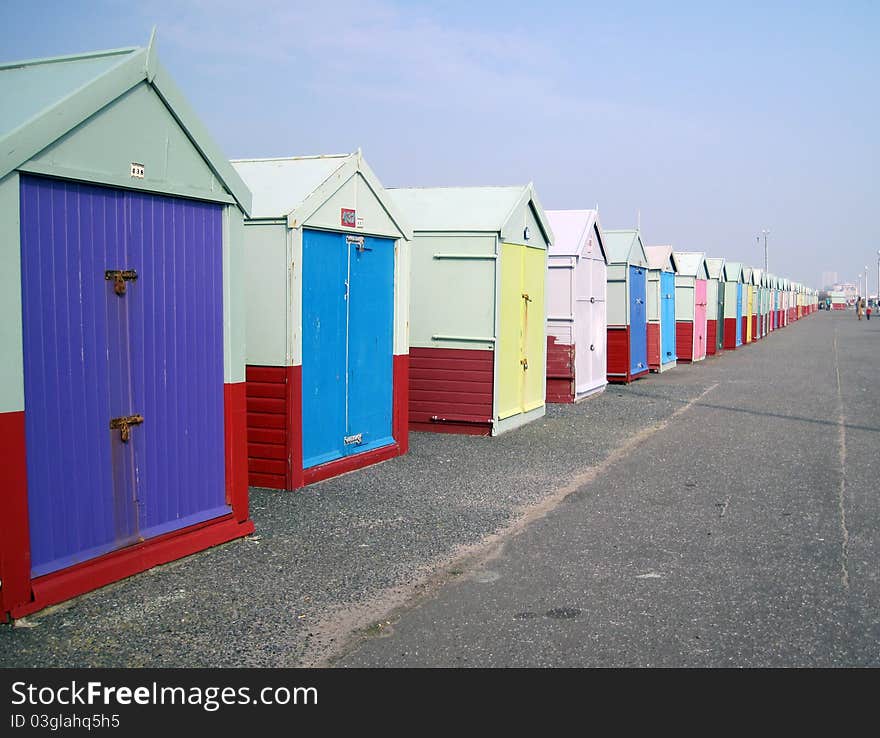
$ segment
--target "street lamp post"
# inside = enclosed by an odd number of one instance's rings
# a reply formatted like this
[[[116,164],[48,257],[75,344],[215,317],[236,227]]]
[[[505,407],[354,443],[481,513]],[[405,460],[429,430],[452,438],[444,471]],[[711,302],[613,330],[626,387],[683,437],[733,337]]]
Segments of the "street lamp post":
[[[763,229],[760,236],[756,236],[756,241],[760,247],[761,235],[763,235],[764,247],[764,269],[765,275],[768,271],[768,247],[767,238],[770,233],[770,231],[766,229]],[[880,255],[880,252],[877,253]],[[877,267],[880,269],[880,266]]]
[[[876,303],[880,308],[880,250],[878,250],[878,272],[877,270],[878,278],[878,291],[876,296],[877,298]],[[880,310],[877,311],[880,312]]]

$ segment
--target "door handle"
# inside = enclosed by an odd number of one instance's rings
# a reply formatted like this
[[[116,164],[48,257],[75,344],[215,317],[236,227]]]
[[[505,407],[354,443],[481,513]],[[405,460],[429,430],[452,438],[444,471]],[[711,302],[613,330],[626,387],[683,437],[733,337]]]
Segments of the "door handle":
[[[529,295],[529,294],[524,292],[521,296],[527,303],[530,302],[532,302],[532,300]]]
[[[520,360],[520,364],[522,365],[524,371],[528,369],[528,358],[524,358]]]
[[[131,434],[131,426],[142,424],[144,421],[143,415],[137,414],[136,415],[124,416],[111,419],[109,426],[111,430],[119,430],[121,441],[126,443],[130,440]]]

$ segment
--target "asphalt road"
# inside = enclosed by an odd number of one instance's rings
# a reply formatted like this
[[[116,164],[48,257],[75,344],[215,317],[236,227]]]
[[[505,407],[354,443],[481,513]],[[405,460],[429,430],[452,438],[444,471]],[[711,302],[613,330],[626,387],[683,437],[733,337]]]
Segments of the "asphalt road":
[[[0,666],[586,665],[878,664],[877,502],[871,482],[880,471],[876,377],[880,353],[880,322],[819,313],[736,352],[616,388],[577,406],[550,406],[546,418],[494,439],[412,433],[410,455],[291,493],[251,490],[257,534],[146,572],[0,629]]]
[[[564,499],[559,505],[490,552],[473,568],[353,644],[340,666],[880,666],[880,437],[880,322],[821,312],[730,354],[634,384],[630,394],[651,398],[671,384],[697,382],[709,390]]]

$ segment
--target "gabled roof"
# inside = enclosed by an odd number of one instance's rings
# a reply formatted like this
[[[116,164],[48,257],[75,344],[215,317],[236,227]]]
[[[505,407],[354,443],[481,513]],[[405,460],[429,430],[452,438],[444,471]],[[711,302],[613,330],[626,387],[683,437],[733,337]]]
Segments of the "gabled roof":
[[[742,281],[746,284],[752,284],[752,267],[743,266],[742,275],[743,273]]]
[[[607,260],[609,265],[614,264],[632,264],[647,267],[648,263],[643,242],[638,229],[626,229],[624,230],[608,230],[604,231]]]
[[[597,210],[549,210],[545,212],[554,236],[554,241],[548,252],[550,256],[580,256],[584,249],[592,232],[597,229],[599,235],[598,244],[603,259],[607,262],[607,256],[605,251],[604,238]]]
[[[675,272],[675,264],[672,258],[673,247],[669,245],[658,245],[656,246],[646,246],[645,251],[648,262],[648,268],[652,270],[657,270]]]
[[[764,273],[762,268],[752,268],[752,283],[757,286],[763,286],[763,277]]]
[[[724,267],[724,277],[725,281],[736,282],[740,282],[742,279],[742,265],[740,262],[726,261]]]
[[[708,279],[708,273],[706,269],[705,252],[693,252],[673,251],[673,259],[676,265],[676,269],[677,273],[683,276],[690,276],[699,279]]]
[[[299,227],[312,215],[344,184],[355,174],[360,174],[391,219],[407,240],[412,239],[412,231],[387,192],[370,168],[359,151],[348,154],[278,158],[232,160],[232,165],[253,192],[252,218],[287,218],[290,228]]]
[[[156,59],[155,30],[147,48],[134,47],[0,64],[0,179],[24,164],[41,151],[132,88],[145,81],[151,85],[218,178],[246,213],[252,205],[250,193],[183,97],[167,72]]]
[[[515,212],[524,205],[529,204],[548,244],[553,242],[553,233],[533,186],[529,184],[520,186],[438,187],[418,188],[387,188],[393,200],[410,223],[414,231],[501,233]]]
[[[710,278],[718,280],[722,279],[724,272],[725,259],[722,257],[708,257],[705,259],[706,263],[706,267]]]

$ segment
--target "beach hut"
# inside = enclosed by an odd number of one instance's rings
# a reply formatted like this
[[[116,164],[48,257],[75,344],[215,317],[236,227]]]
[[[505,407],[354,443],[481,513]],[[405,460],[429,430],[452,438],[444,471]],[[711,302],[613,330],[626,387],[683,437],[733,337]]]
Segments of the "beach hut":
[[[770,333],[777,329],[777,319],[776,306],[777,292],[776,288],[777,282],[777,277],[772,274],[767,274],[768,294],[768,324]]]
[[[608,382],[628,383],[646,374],[649,370],[647,353],[647,314],[646,310],[648,262],[640,232],[636,230],[605,231],[605,242],[608,259],[607,305],[608,315]]]
[[[159,564],[250,533],[245,443],[244,330],[242,291],[242,222],[252,197],[158,61],[153,38],[149,46],[35,60],[0,65],[0,283],[0,618],[19,617]]]
[[[553,234],[532,184],[523,186],[414,188],[389,190],[392,199],[414,230],[411,267],[409,423],[414,430],[494,436],[545,415],[546,320],[545,295],[548,250]]]
[[[743,303],[743,279],[742,264],[738,262],[726,261],[723,271],[724,305],[724,324],[723,333],[725,350],[733,350],[742,345],[743,331],[742,311]]]
[[[743,266],[743,308],[742,312],[743,330],[743,344],[748,344],[754,342],[752,320],[754,313],[754,286],[752,276],[753,269],[750,267]]]
[[[709,278],[704,252],[688,252],[674,251],[673,256],[676,267],[675,283],[676,287],[676,352],[679,360],[688,363],[705,359],[707,347],[707,283]]]
[[[752,268],[752,275],[753,299],[752,332],[753,340],[760,340],[763,336],[763,270],[759,268]]]
[[[707,316],[707,329],[706,350],[708,355],[714,355],[722,350],[724,346],[724,315],[725,293],[723,277],[725,258],[710,257],[705,259],[708,276],[706,302]]]
[[[647,284],[647,352],[650,371],[662,372],[675,367],[677,363],[675,341],[676,326],[675,319],[675,269],[671,246],[650,246],[645,248],[648,261]]]
[[[407,452],[408,434],[406,403],[408,380],[407,322],[409,229],[359,151],[342,155],[235,160],[232,164],[253,193],[253,208],[244,228],[247,331],[248,468],[250,485],[291,490]]]
[[[607,335],[606,290],[607,264],[600,221],[596,210],[564,210],[545,212],[555,239],[548,252],[547,292],[547,363],[546,402],[570,403],[602,391],[607,383],[606,343]]]
[[[788,325],[788,280],[784,277],[780,277],[779,282],[779,325],[784,326]]]

